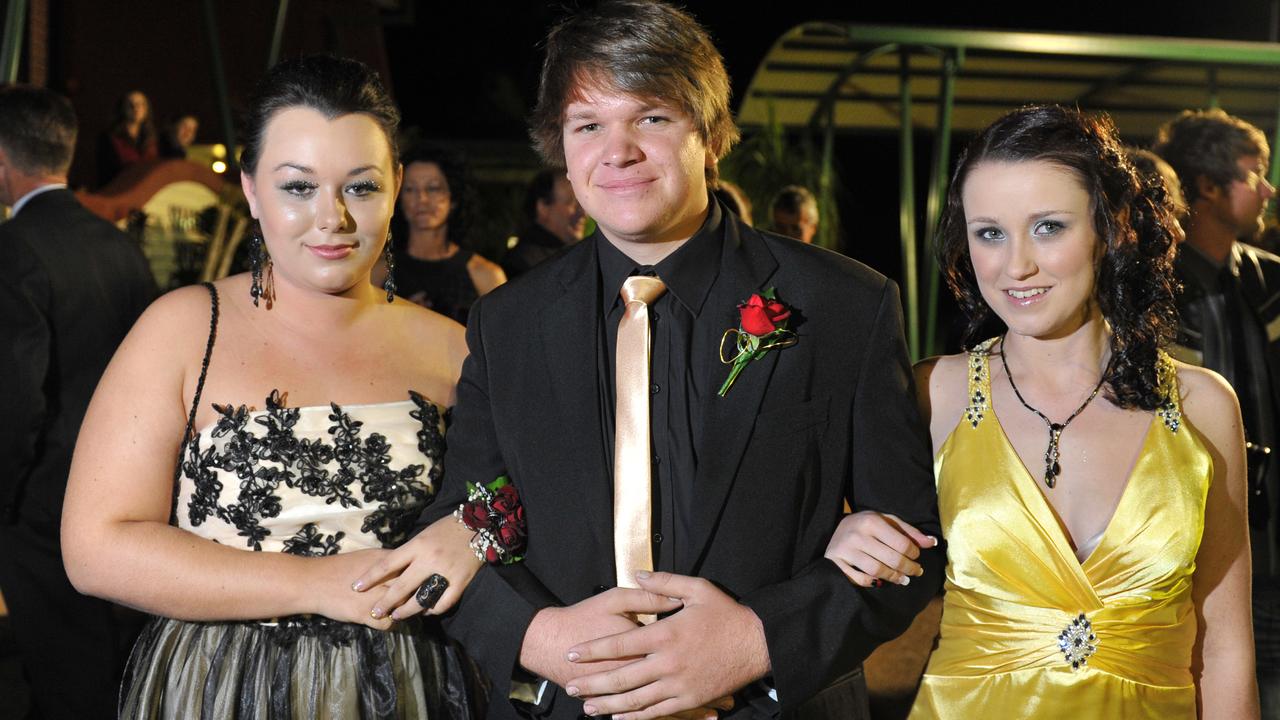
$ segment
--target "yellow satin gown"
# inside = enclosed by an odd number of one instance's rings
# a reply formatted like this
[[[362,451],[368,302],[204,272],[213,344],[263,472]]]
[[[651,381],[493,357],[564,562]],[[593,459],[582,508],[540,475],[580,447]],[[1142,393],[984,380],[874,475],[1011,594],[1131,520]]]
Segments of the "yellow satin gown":
[[[939,507],[949,553],[939,642],[929,661],[909,720],[992,718],[1080,719],[1195,718],[1196,693],[1189,667],[1198,626],[1191,594],[1195,560],[1203,532],[1205,502],[1213,471],[1211,455],[1181,414],[1174,367],[1163,353],[1160,359],[1161,390],[1168,401],[1154,413],[1139,456],[1117,508],[1091,556],[1079,562],[1052,509],[1003,432],[991,405],[988,353],[993,341],[985,342],[969,355],[969,402],[964,416],[935,457]]]

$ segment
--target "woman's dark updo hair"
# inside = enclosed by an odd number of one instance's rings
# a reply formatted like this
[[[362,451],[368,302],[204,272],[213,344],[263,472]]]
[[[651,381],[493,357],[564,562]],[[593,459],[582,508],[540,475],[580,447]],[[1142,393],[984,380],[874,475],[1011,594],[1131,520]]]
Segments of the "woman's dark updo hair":
[[[401,164],[407,170],[414,163],[436,164],[444,177],[450,193],[450,210],[447,220],[446,240],[461,247],[467,247],[467,236],[473,220],[473,209],[476,204],[467,161],[462,153],[448,146],[428,141],[418,140],[408,144],[400,158]],[[397,247],[404,247],[408,242],[407,222],[401,217],[401,212],[397,203],[396,217],[403,229],[393,228],[393,237]]]
[[[945,279],[969,319],[964,342],[971,347],[996,318],[980,293],[969,254],[966,222],[962,200],[964,185],[970,172],[982,162],[1046,161],[1072,171],[1089,194],[1094,228],[1104,247],[1097,265],[1094,299],[1113,332],[1110,339],[1111,359],[1106,371],[1107,397],[1120,407],[1154,410],[1166,399],[1160,394],[1157,373],[1157,351],[1172,341],[1176,324],[1174,297],[1175,285],[1172,263],[1175,251],[1174,217],[1171,202],[1162,183],[1140,177],[1128,159],[1110,118],[1053,105],[1025,107],[1003,116],[979,134],[961,156],[951,182],[937,240],[937,256]]]
[[[257,85],[249,103],[243,124],[243,148],[240,161],[242,169],[251,175],[255,173],[265,137],[266,126],[277,112],[294,107],[308,107],[331,119],[355,113],[367,114],[378,123],[386,136],[392,159],[398,156],[397,136],[400,114],[376,72],[363,62],[329,55],[314,55],[281,62],[270,69]]]

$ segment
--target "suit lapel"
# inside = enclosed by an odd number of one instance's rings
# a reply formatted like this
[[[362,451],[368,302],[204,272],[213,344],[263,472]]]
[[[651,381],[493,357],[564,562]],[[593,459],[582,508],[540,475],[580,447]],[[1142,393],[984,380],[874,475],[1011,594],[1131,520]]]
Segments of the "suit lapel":
[[[695,512],[690,538],[677,562],[679,572],[692,574],[699,564],[716,526],[739,466],[780,352],[772,351],[747,365],[724,397],[715,395],[729,373],[730,367],[717,361],[710,367],[704,385],[710,392],[703,409],[703,436],[700,442],[697,475],[694,488]],[[726,329],[738,327],[737,305],[754,293],[764,290],[777,268],[777,263],[759,235],[726,216],[725,243],[720,274],[703,310],[705,320],[700,320],[698,334],[717,348]]]
[[[539,316],[542,351],[555,412],[548,420],[554,423],[556,446],[549,449],[553,467],[560,467],[558,474],[565,478],[582,478],[563,489],[578,497],[599,547],[612,547],[612,485],[606,465],[603,431],[600,420],[598,362],[600,322],[598,315],[599,285],[594,240],[581,242],[561,266],[559,278],[564,293],[544,307]]]

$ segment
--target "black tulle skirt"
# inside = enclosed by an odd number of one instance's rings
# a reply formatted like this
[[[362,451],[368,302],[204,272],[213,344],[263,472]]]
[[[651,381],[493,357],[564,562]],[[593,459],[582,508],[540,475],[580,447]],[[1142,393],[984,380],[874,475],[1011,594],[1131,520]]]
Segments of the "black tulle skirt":
[[[294,720],[317,718],[348,718],[364,720],[409,718],[473,720],[485,716],[477,703],[487,696],[473,664],[457,646],[446,640],[434,621],[418,618],[385,631],[318,618],[290,619],[277,624],[246,622],[191,622],[155,617],[144,629],[129,660],[121,693],[121,719]]]

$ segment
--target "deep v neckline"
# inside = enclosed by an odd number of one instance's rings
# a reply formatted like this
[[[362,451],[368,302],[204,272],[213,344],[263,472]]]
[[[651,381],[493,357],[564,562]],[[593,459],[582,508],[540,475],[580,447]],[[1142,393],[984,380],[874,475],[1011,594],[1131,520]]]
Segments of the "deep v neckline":
[[[1054,537],[1060,551],[1065,551],[1068,556],[1073,559],[1088,581],[1087,569],[1109,539],[1117,519],[1129,498],[1137,472],[1148,454],[1147,450],[1157,426],[1158,416],[1153,412],[1136,456],[1125,479],[1125,485],[1117,502],[1094,547],[1085,559],[1081,560],[1075,552],[1076,543],[1067,526],[1043,492],[1005,431],[992,398],[990,402],[991,416],[1005,449],[1017,460],[1017,465],[1020,470],[1018,481],[1030,485],[1030,489],[1036,496],[1040,512],[1051,520],[1056,530]]]

